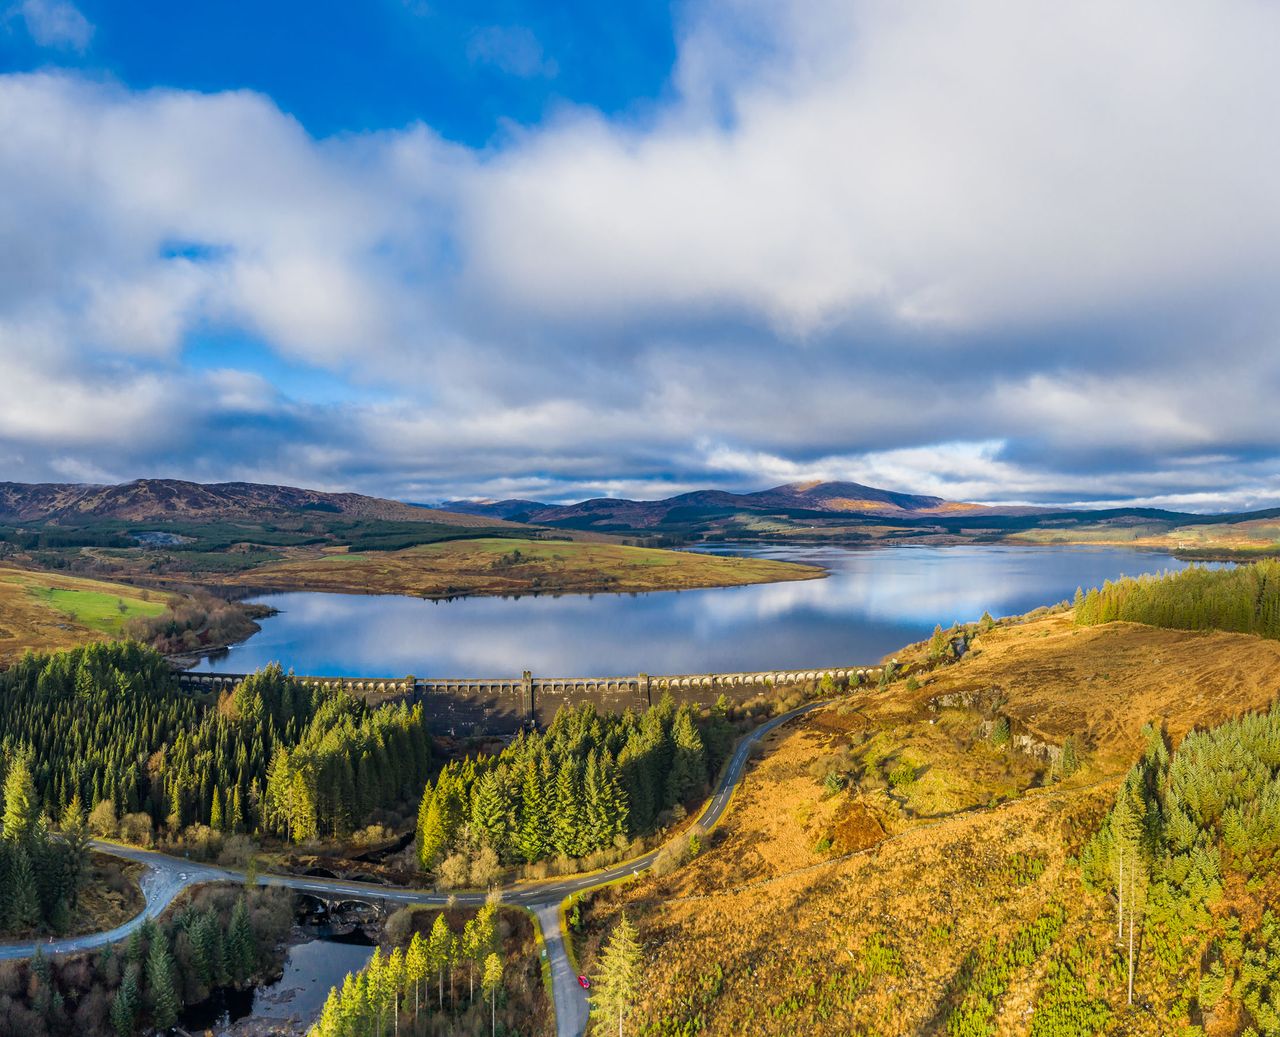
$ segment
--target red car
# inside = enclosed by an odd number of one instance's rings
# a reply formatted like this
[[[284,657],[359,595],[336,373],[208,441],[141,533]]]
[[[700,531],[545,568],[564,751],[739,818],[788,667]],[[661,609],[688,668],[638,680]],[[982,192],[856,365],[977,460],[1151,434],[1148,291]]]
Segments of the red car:
[[[577,978],[580,986],[584,989],[590,989],[591,985],[590,980],[584,975],[579,975]]]

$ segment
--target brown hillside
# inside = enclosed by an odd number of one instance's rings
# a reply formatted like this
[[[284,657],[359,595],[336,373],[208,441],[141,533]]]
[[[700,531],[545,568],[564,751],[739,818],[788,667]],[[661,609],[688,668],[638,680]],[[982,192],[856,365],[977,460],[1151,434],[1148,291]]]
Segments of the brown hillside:
[[[1050,952],[1015,969],[1007,993],[997,1001],[993,1033],[1026,1035],[1050,960],[1086,937],[1093,994],[1114,1010],[1110,1033],[1168,1034],[1173,993],[1161,992],[1150,1014],[1127,1015],[1109,951],[1114,922],[1107,898],[1086,892],[1067,858],[1078,852],[1105,812],[1120,774],[1140,754],[1142,724],[1162,720],[1176,741],[1189,729],[1269,704],[1280,685],[1280,644],[1240,635],[1179,633],[1124,624],[1076,631],[1068,615],[984,633],[966,659],[932,675],[913,693],[900,682],[885,693],[862,692],[778,732],[748,775],[711,847],[681,870],[598,895],[590,909],[583,951],[589,968],[600,938],[625,906],[645,940],[650,983],[641,1012],[644,1023],[672,1027],[700,1019],[703,1034],[942,1034],[966,976],[963,964],[989,940],[998,948],[1047,912],[1063,910],[1066,921]],[[1048,764],[1024,751],[991,743],[988,703],[995,701],[1016,733],[1056,746],[1071,735],[1084,744],[1084,769],[1066,783],[1053,783]],[[827,774],[843,775],[843,788],[823,783]]]
[[[204,484],[170,479],[145,479],[113,486],[0,483],[0,520],[69,523],[93,519],[113,519],[131,522],[162,520],[214,521],[255,521],[275,515],[298,514],[338,514],[355,518],[437,523],[469,527],[505,525],[500,521],[432,509],[351,493],[331,493],[292,487],[245,483]]]

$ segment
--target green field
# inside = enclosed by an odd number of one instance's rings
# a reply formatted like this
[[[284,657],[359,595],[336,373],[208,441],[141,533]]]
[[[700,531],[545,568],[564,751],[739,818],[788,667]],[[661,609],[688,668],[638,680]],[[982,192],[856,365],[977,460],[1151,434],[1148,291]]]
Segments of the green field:
[[[119,634],[128,620],[140,616],[157,616],[165,610],[164,602],[156,600],[150,601],[128,595],[82,590],[32,585],[26,588],[28,594],[36,600],[65,615],[79,625],[108,634]]]

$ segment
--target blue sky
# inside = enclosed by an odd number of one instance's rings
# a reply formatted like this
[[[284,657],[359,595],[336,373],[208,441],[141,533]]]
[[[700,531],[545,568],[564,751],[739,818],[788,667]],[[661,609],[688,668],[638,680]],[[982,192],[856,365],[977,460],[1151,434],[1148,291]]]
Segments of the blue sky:
[[[364,3],[223,0],[107,2],[84,0],[77,7],[93,31],[86,46],[41,47],[11,13],[0,56],[8,70],[32,71],[53,64],[112,77],[133,88],[176,87],[206,92],[245,89],[264,92],[315,135],[397,128],[421,120],[449,139],[475,146],[488,144],[508,122],[533,126],[564,103],[588,105],[607,113],[626,113],[663,93],[676,54],[671,4],[646,2],[612,6],[575,0],[561,3],[370,0]]]
[[[663,495],[708,485],[745,489],[796,479],[841,478],[971,500],[1156,503],[1198,510],[1280,503],[1276,276],[1280,273],[1280,143],[1270,129],[1280,92],[1280,13],[1262,5],[1213,8],[1189,0],[1079,3],[684,0],[676,4],[488,3],[253,4],[0,0],[0,385],[0,479],[112,481],[147,476],[280,481],[430,500],[459,496]]]

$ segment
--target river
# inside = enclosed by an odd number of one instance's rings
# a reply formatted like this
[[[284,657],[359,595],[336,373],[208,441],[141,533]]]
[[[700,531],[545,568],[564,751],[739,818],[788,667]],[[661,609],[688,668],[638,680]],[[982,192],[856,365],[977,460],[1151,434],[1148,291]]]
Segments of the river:
[[[359,972],[368,962],[373,950],[372,941],[358,934],[345,937],[319,934],[288,947],[281,977],[273,982],[245,990],[219,989],[209,1001],[188,1007],[180,1016],[179,1024],[190,1033],[219,1032],[242,1020],[271,1021],[282,1026],[291,1021],[294,1029],[303,1028],[317,1017],[332,987],[341,984],[348,973]]]
[[[1071,597],[1078,586],[1089,588],[1109,578],[1186,567],[1169,555],[1115,547],[909,546],[875,549],[814,545],[719,545],[708,550],[819,564],[831,571],[827,579],[677,592],[484,598],[431,601],[401,596],[370,596],[304,592],[265,595],[254,599],[279,609],[251,639],[216,656],[200,668],[224,672],[247,672],[276,661],[298,673],[335,676],[508,676],[528,669],[541,676],[618,675],[638,673],[684,673],[869,664],[904,644],[926,637],[936,624],[1015,614]]]

